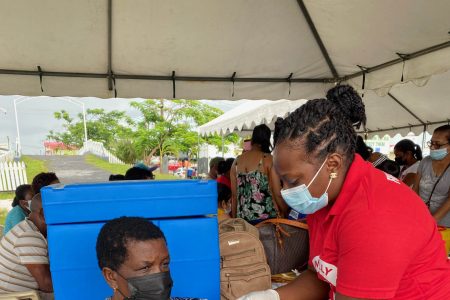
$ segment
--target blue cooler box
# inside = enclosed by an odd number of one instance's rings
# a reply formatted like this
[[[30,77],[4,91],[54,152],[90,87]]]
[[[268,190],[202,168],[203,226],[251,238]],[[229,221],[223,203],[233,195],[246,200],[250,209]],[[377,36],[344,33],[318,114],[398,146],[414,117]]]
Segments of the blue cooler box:
[[[163,231],[166,237],[171,259],[170,268],[174,283],[172,297],[191,297],[212,299],[220,299],[220,262],[217,217],[217,190],[215,181],[178,181],[128,181],[91,184],[55,185],[41,189],[45,216],[48,227],[48,240],[50,264],[55,295],[55,300],[104,299],[112,294],[112,290],[106,283],[98,266],[95,247],[98,234],[105,221],[122,216],[137,216],[149,219]]]

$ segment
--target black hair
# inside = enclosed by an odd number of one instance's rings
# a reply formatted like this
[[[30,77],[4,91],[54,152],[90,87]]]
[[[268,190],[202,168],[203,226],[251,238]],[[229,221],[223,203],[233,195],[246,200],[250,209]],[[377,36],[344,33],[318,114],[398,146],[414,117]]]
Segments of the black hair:
[[[368,160],[372,153],[373,153],[373,149],[366,144],[361,136],[357,136],[356,142],[356,146],[355,153],[359,154],[364,160]]]
[[[152,172],[148,170],[145,170],[141,168],[137,167],[133,167],[129,169],[128,169],[125,175],[125,180],[139,180],[154,179],[154,176]]]
[[[109,177],[109,181],[120,181],[125,180],[125,176],[121,174],[111,174]]]
[[[414,158],[418,160],[422,160],[422,151],[419,145],[416,144],[412,141],[408,139],[404,139],[400,141],[394,146],[394,149],[398,149],[397,150],[402,152],[405,153],[409,151],[413,154]]]
[[[235,159],[233,158],[229,158],[224,161],[220,161],[218,165],[218,174],[223,175],[227,173],[231,168],[233,164]]]
[[[275,146],[285,140],[300,140],[308,155],[315,153],[318,159],[322,159],[330,153],[337,152],[342,154],[347,158],[349,164],[353,159],[356,147],[356,133],[354,127],[358,128],[362,125],[365,126],[366,120],[365,108],[361,98],[351,86],[345,85],[339,85],[327,91],[327,99],[320,99],[310,100],[297,109],[284,119],[278,118],[275,125],[274,141],[275,139]]]
[[[387,159],[375,167],[378,169],[386,173],[391,175],[397,179],[400,173],[400,166],[396,162],[389,159]]]
[[[34,194],[40,193],[41,188],[50,185],[52,182],[59,181],[59,180],[55,173],[51,172],[41,172],[33,178],[32,184],[32,190]]]
[[[256,126],[253,130],[251,141],[252,146],[253,145],[260,145],[261,147],[262,152],[267,153],[271,153],[271,149],[272,147],[270,142],[271,132],[270,128],[266,125],[265,124],[261,124],[261,125]]]
[[[434,130],[434,132],[441,132],[446,133],[447,141],[450,142],[450,125],[446,124],[448,125],[444,125],[439,127]]]
[[[211,159],[209,163],[209,167],[211,168],[216,167],[218,167],[218,164],[222,161],[224,161],[224,158],[222,157],[215,157]]]
[[[11,205],[14,207],[18,205],[20,200],[25,200],[26,195],[30,190],[32,193],[32,188],[30,184],[24,184],[18,186],[15,191],[15,196]]]
[[[103,225],[97,238],[96,247],[97,258],[100,269],[107,267],[113,270],[117,271],[127,258],[127,246],[130,241],[143,241],[161,239],[165,239],[163,232],[155,225],[152,222],[140,217],[121,217],[109,221]]]
[[[230,201],[231,197],[231,190],[227,185],[220,183],[217,184],[218,198],[218,200],[219,206],[221,202],[224,201],[227,203]]]

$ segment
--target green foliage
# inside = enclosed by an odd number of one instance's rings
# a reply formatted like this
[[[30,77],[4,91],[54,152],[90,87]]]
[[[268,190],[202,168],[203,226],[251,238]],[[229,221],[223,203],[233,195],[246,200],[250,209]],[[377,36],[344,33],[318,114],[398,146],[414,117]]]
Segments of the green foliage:
[[[135,122],[122,111],[116,111],[107,112],[103,109],[88,109],[86,122],[89,139],[101,142],[119,158],[123,161],[130,164],[140,160],[144,160],[154,155],[162,156],[167,154],[179,157],[182,153],[190,158],[196,157],[198,150],[198,142],[202,143],[206,142],[220,149],[222,145],[222,138],[217,135],[198,139],[196,128],[223,114],[221,110],[208,105],[196,100],[146,100],[141,102],[131,102],[130,106],[139,111],[141,117]],[[64,132],[50,131],[48,138],[54,140],[63,142],[67,145],[82,146],[84,139],[84,127],[81,113],[74,119],[65,110],[54,113],[55,118],[63,122]],[[239,137],[235,134],[226,137],[225,145],[239,142]]]
[[[15,195],[15,193],[13,192],[0,192],[0,200],[9,199],[13,199]]]

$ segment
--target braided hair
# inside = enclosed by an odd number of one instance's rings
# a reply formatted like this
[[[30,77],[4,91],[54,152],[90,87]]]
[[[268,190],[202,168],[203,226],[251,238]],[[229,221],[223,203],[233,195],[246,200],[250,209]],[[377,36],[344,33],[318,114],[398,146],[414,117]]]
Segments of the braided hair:
[[[352,161],[354,156],[356,145],[356,133],[354,128],[360,128],[361,125],[365,126],[366,120],[365,107],[361,98],[351,86],[347,85],[339,85],[329,90],[325,99],[319,99],[311,100],[297,109],[284,119],[278,118],[275,125],[274,140],[276,145],[286,140],[296,140],[296,144],[300,143],[304,148],[308,156],[314,155],[320,160],[324,159],[329,153],[338,152],[344,155],[347,159],[349,165]]]

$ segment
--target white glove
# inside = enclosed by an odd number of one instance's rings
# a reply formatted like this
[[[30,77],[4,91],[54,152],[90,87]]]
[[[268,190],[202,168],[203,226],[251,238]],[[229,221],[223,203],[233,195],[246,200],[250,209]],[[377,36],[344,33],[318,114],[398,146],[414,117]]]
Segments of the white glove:
[[[236,300],[280,300],[279,294],[274,290],[273,289],[269,289],[269,290],[253,292],[250,293],[240,297]]]

